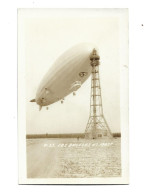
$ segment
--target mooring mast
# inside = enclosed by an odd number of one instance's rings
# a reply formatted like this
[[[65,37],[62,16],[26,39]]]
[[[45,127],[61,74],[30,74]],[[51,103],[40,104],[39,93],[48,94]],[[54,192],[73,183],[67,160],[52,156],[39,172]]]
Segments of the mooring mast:
[[[102,101],[101,94],[100,82],[99,73],[99,67],[100,61],[99,63],[100,58],[97,54],[96,50],[94,48],[93,51],[90,56],[90,59],[92,68],[91,87],[91,92],[90,111],[90,115],[85,132],[85,138],[89,138],[94,139],[104,137],[112,137],[112,135],[108,125],[103,115]]]

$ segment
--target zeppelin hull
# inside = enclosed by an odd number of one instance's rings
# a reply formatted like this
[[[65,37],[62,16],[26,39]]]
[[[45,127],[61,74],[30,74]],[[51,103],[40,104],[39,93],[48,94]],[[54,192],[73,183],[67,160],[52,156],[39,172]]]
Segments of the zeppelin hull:
[[[83,83],[87,80],[91,73],[91,69],[89,56],[91,52],[95,47],[93,44],[86,44],[88,43],[80,44],[68,50],[59,57],[54,63],[51,68],[44,77],[38,89],[36,96],[36,103],[42,106],[46,106],[51,104],[62,99],[66,96],[72,92],[77,91]]]

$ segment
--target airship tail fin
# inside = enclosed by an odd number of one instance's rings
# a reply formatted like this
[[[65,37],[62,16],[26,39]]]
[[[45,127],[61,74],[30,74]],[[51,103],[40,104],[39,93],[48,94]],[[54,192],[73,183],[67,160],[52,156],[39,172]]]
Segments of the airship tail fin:
[[[34,99],[30,100],[30,102],[37,102],[35,101],[37,100]]]

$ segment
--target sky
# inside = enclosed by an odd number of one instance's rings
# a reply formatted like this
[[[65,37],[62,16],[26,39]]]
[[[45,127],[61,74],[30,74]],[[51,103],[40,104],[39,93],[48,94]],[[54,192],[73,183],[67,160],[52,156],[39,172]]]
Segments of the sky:
[[[44,107],[40,112],[37,103],[30,103],[30,100],[35,98],[37,90],[41,81],[46,73],[60,55],[69,48],[77,44],[84,42],[88,42],[93,43],[97,46],[100,57],[100,78],[102,98],[103,108],[103,112],[106,120],[109,125],[110,129],[113,133],[122,131],[121,126],[121,110],[122,106],[120,103],[120,88],[121,68],[126,62],[127,55],[124,49],[126,47],[127,37],[127,13],[126,9],[66,9],[43,9],[20,10],[20,16],[23,28],[22,35],[24,51],[25,71],[26,110],[26,134],[61,133],[84,133],[86,128],[90,112],[90,92],[91,82],[90,77],[81,87],[77,92],[76,96],[70,95],[65,98],[64,104],[57,102],[49,106],[48,110]]]

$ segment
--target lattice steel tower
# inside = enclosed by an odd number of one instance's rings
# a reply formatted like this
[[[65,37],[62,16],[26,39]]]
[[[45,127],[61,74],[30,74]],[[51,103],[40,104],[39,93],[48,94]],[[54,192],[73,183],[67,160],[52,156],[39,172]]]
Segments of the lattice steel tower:
[[[91,92],[90,111],[90,115],[85,132],[85,138],[89,138],[94,139],[104,137],[112,137],[112,135],[108,125],[104,117],[103,112],[102,104],[101,91],[100,84],[99,71],[99,67],[100,61],[99,63],[100,58],[97,54],[96,50],[94,48],[93,51],[90,56],[91,65],[92,67],[91,86]]]

